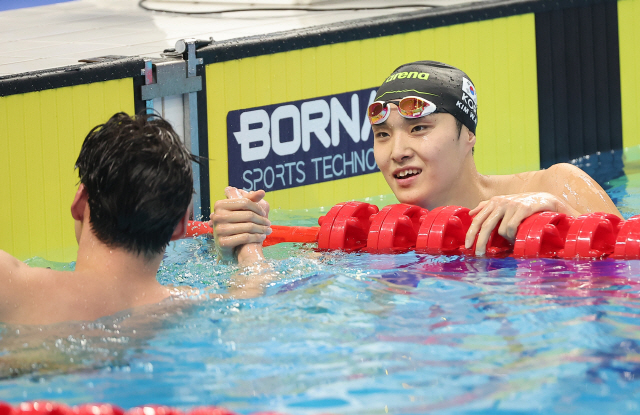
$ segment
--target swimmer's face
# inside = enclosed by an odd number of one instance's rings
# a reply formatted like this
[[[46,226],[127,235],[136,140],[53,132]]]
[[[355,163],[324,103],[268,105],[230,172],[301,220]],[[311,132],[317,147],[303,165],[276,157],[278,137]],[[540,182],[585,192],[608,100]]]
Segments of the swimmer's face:
[[[455,118],[447,113],[438,113],[415,119],[406,119],[400,115],[393,104],[388,104],[392,107],[389,117],[384,123],[372,126],[374,139],[374,153],[376,161],[387,182],[400,202],[417,205],[429,209],[446,204],[461,187],[456,184],[465,179],[462,174],[465,160],[470,154],[476,138],[464,125],[459,136]]]

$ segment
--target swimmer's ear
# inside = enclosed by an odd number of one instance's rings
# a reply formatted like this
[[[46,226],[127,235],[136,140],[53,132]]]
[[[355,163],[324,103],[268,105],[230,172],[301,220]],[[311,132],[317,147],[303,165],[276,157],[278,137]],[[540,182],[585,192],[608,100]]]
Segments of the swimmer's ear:
[[[71,213],[74,220],[83,221],[84,217],[85,209],[88,202],[88,194],[84,184],[80,184],[73,201],[71,205]]]
[[[474,133],[469,130],[466,126],[463,126],[462,137],[469,143],[471,147],[475,146],[476,142],[476,137]]]
[[[191,214],[191,204],[185,213],[176,226],[170,240],[172,241],[177,240],[183,238],[186,234],[188,222],[190,218]]]

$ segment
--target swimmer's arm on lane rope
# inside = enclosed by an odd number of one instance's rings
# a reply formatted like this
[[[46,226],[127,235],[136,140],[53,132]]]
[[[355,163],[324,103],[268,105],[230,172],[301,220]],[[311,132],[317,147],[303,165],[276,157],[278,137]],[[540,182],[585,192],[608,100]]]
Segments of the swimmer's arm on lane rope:
[[[535,213],[542,211],[553,211],[576,217],[582,214],[594,212],[605,212],[614,214],[621,217],[620,213],[604,190],[587,174],[575,166],[565,163],[561,163],[539,172],[523,187],[523,193],[500,195],[483,202],[469,212],[474,218],[471,226],[466,236],[465,247],[471,247],[477,233],[476,255],[484,255],[490,234],[502,219],[498,233],[509,241],[514,242],[518,227],[523,220]]]

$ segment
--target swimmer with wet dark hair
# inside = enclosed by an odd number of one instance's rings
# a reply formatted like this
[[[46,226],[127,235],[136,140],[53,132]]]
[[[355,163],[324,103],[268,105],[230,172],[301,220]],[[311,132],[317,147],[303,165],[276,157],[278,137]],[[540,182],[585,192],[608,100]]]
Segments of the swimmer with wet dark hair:
[[[528,216],[541,211],[560,212],[574,217],[591,212],[605,212],[622,216],[605,191],[587,174],[575,166],[565,163],[556,164],[545,170],[527,172],[509,175],[482,175],[477,171],[473,155],[476,138],[475,132],[478,120],[476,90],[469,76],[460,70],[447,64],[431,61],[419,61],[400,66],[383,82],[377,92],[375,100],[368,108],[368,115],[373,131],[375,160],[394,194],[401,203],[413,204],[431,210],[439,206],[454,205],[470,208],[473,220],[466,236],[465,247],[471,248],[477,236],[476,255],[484,255],[490,234],[497,225],[500,235],[513,243],[519,224]],[[247,193],[228,187],[227,196],[232,198],[216,202],[211,219],[216,244],[224,259],[234,259],[234,253],[241,264],[260,260],[262,256],[260,243],[270,232],[270,224],[264,212],[268,212],[268,205],[263,199],[264,191]]]
[[[185,235],[193,191],[192,156],[168,122],[157,116],[142,115],[134,119],[123,113],[117,113],[105,123],[94,128],[86,137],[76,163],[81,181],[71,206],[79,248],[74,272],[30,267],[5,252],[0,250],[0,323],[45,324],[74,320],[92,320],[137,306],[159,302],[179,292],[158,283],[156,276],[166,247],[171,240],[178,239]]]

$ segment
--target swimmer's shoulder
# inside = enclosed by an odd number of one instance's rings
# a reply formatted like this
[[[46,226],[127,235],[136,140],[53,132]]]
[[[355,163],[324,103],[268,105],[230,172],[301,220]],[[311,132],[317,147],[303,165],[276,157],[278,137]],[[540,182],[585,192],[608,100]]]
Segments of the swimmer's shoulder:
[[[565,186],[568,182],[578,180],[584,182],[593,182],[589,175],[574,165],[567,163],[557,163],[545,169],[523,172],[510,175],[508,180],[511,193],[530,192],[544,192],[555,193],[556,190]]]
[[[18,278],[29,272],[29,266],[24,263],[3,250],[0,250],[0,280],[4,285],[12,278]]]
[[[15,283],[26,282],[32,282],[39,279],[50,280],[58,276],[66,275],[70,274],[70,271],[60,271],[52,270],[48,268],[32,267],[19,260],[3,250],[0,250],[0,280],[4,285],[10,280]]]
[[[57,293],[65,287],[64,282],[68,282],[68,276],[73,273],[70,271],[59,271],[46,268],[32,267],[21,261],[4,251],[0,250],[0,290],[0,302],[7,304],[19,303],[27,299],[32,299],[38,296],[45,298],[57,295]]]
[[[30,267],[21,261],[4,251],[0,250],[0,288],[0,321],[5,322],[10,321],[26,295],[30,292],[30,283],[35,277],[34,269]]]
[[[551,166],[546,169],[540,170],[539,173],[544,176],[548,180],[565,179],[574,177],[577,178],[590,178],[590,176],[581,169],[573,164],[567,163],[558,163]]]
[[[578,167],[568,163],[558,163],[546,169],[536,172],[531,176],[532,180],[527,191],[532,192],[544,192],[549,193],[563,200],[578,212],[582,214],[594,212],[607,212],[622,217],[619,211],[604,189],[588,174]]]
[[[565,191],[568,186],[577,191],[586,190],[589,188],[598,192],[604,192],[600,186],[585,172],[577,166],[567,163],[557,163],[545,169],[535,172],[533,184],[539,186],[541,191],[546,191],[551,192],[560,190]]]

